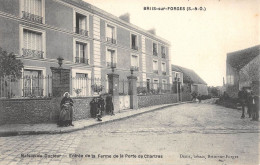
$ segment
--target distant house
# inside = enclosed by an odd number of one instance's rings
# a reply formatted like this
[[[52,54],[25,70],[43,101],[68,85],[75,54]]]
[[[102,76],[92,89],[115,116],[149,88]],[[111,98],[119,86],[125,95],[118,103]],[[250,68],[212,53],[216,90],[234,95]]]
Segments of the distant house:
[[[226,65],[226,81],[227,79],[226,90],[227,94],[231,97],[237,97],[237,95],[238,91],[242,89],[244,87],[252,90],[254,94],[259,95],[259,85],[260,75],[259,77],[260,69],[260,45],[259,45],[245,49],[233,52],[227,54]]]
[[[201,95],[208,95],[208,91],[207,84],[200,76],[196,74],[193,70],[182,67],[176,65],[172,65],[172,69],[173,83],[174,84],[176,80],[176,75],[180,74],[180,81],[184,88],[184,89],[181,90],[188,91],[191,93],[195,91],[196,92]],[[175,72],[175,76],[174,74]]]

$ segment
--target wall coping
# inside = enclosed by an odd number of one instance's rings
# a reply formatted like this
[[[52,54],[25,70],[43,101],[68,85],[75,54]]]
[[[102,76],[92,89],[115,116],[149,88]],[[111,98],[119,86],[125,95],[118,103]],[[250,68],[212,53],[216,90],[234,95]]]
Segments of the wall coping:
[[[49,100],[53,99],[49,97],[47,98],[12,98],[4,99],[0,99],[0,101],[25,101],[38,100]]]

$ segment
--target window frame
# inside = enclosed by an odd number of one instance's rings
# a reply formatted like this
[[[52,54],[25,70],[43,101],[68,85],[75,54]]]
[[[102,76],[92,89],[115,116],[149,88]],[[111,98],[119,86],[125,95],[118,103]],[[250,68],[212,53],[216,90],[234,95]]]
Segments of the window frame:
[[[157,70],[158,72],[159,68],[159,64],[157,59],[153,59],[153,71]],[[155,60],[157,64],[157,69],[154,68],[154,64]]]
[[[77,9],[74,8],[73,11],[73,25],[72,29],[73,27],[73,32],[79,35],[83,35],[81,34],[76,33],[75,29],[76,27],[76,13],[80,14],[86,17],[86,21],[87,27],[86,25],[85,29],[82,29],[88,31],[88,35],[84,37],[89,37],[90,36],[89,25],[89,17],[90,17],[89,13],[85,12],[81,10]]]
[[[139,51],[139,37],[137,33],[130,32],[130,49],[136,51]],[[133,49],[132,45],[133,47],[132,42],[132,35],[135,35],[136,37],[136,43],[135,41],[136,45],[135,45],[137,48],[137,50],[135,49]]]
[[[139,68],[139,55],[137,54],[131,54],[131,61],[131,66],[135,66]],[[133,65],[133,61],[132,60],[133,58],[132,57],[135,56],[137,57],[137,65]]]
[[[78,73],[82,74],[86,74],[88,75],[87,80],[88,78],[87,82],[88,81],[87,87],[87,91],[86,96],[81,96],[84,97],[91,96],[91,85],[92,81],[91,83],[90,78],[92,77],[91,70],[80,69],[76,68],[72,68],[71,71],[71,75],[72,77],[76,77],[77,72]],[[70,92],[72,97],[76,97],[77,96],[73,90],[74,86],[75,87],[73,82],[71,82],[71,87]]]
[[[152,52],[154,56],[158,56],[158,43],[156,42],[152,42]],[[154,43],[156,46],[156,55],[154,55],[154,50],[153,52],[154,48]]]
[[[42,19],[42,24],[45,24],[45,0],[41,0],[41,3],[42,7],[41,5],[42,12],[41,10],[42,17],[41,15]],[[19,11],[20,14],[19,15],[21,19],[23,16],[23,15],[22,11],[26,11],[25,10],[24,6],[25,8],[24,3],[25,0],[19,0],[19,7],[20,13]],[[38,22],[33,22],[36,23]]]
[[[45,30],[35,28],[23,25],[20,24],[19,27],[19,37],[20,43],[19,41],[20,45],[19,43],[20,56],[23,56],[23,49],[22,51],[24,44],[24,40],[23,42],[24,34],[24,29],[25,29],[39,33],[43,34],[42,35],[42,51],[44,52],[43,55],[42,59],[45,59],[46,57],[46,34]],[[34,57],[26,57],[28,58],[32,58]],[[37,59],[39,58],[34,58],[36,59]]]
[[[76,38],[73,38],[73,61],[72,59],[73,63],[78,64],[87,64],[85,63],[76,63],[76,56],[77,58],[76,53],[77,48],[76,50],[77,41],[78,42],[79,42],[87,45],[85,47],[87,54],[85,55],[85,59],[89,60],[88,61],[87,65],[90,65],[90,45],[89,41],[84,40]]]
[[[105,41],[110,43],[113,44],[117,44],[117,29],[116,25],[112,24],[114,23],[106,22],[105,25]],[[106,39],[111,37],[108,37],[107,33],[107,29],[109,25],[110,26],[113,27],[114,33],[113,32],[114,36],[113,35],[111,39],[114,39],[115,41],[115,43],[113,43],[107,40],[109,39]]]
[[[107,66],[108,64],[107,63],[109,62],[113,63],[112,62],[116,64],[117,66],[117,49],[116,48],[108,47],[107,45],[105,53],[106,55],[105,59],[106,59],[106,67],[109,67]],[[113,56],[114,58],[113,59],[115,60],[113,61],[108,61],[108,50],[113,50],[114,51],[114,55]]]
[[[22,70],[22,77],[24,80],[24,70],[31,70],[40,71],[42,72],[43,82],[43,87],[42,85],[43,91],[43,96],[47,96],[48,95],[47,92],[46,88],[47,90],[47,85],[45,80],[44,77],[46,77],[46,69],[45,67],[31,66],[25,65],[23,69]],[[24,94],[23,91],[24,83],[22,80],[21,86],[21,90],[22,94]]]

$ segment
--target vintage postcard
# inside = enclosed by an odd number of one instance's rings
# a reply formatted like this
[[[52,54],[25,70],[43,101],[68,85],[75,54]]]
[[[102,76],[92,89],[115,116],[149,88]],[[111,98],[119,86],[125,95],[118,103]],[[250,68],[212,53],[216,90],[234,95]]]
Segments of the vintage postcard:
[[[259,120],[260,50],[259,23],[260,0],[107,0],[0,0],[0,165],[7,165],[256,165],[260,165],[259,142]]]

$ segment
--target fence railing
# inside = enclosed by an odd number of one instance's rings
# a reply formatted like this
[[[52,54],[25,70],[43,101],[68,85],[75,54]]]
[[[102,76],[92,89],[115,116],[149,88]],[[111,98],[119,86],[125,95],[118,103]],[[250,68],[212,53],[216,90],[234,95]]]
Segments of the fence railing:
[[[42,59],[43,58],[43,54],[44,52],[39,50],[35,50],[27,49],[23,48],[22,51],[24,52],[22,52],[24,57],[32,57],[41,58]]]
[[[83,63],[89,65],[89,60],[85,58],[75,57],[75,63]]]
[[[107,38],[107,42],[109,42],[113,44],[116,44],[116,40],[112,38],[108,37]]]
[[[53,94],[51,93],[52,77],[50,76],[44,76],[46,77],[40,76],[25,76],[21,78],[16,78],[8,76],[9,77],[0,77],[0,98],[17,98],[28,97],[32,98],[43,97],[49,97]]]
[[[55,94],[52,93],[52,87],[53,81],[61,81],[60,79],[54,78],[51,76],[25,76],[21,78],[15,78],[8,76],[10,77],[0,77],[0,98],[46,98],[51,97]],[[100,94],[108,93],[109,81],[106,79],[100,79],[96,78],[92,79],[85,77],[70,77],[69,83],[70,83],[70,91],[71,96],[76,97],[85,97]],[[124,87],[119,90],[122,90],[124,94],[129,89],[124,86]]]
[[[40,23],[42,23],[43,17],[33,14],[23,11],[22,12],[22,18],[35,22]]]
[[[53,78],[52,76],[23,76],[22,78],[4,77],[0,77],[0,98],[40,98],[51,97],[56,94],[52,90],[52,85],[62,80],[57,78]],[[105,79],[93,79],[86,77],[81,77],[70,77],[69,84],[70,91],[71,96],[76,97],[85,97],[95,95],[103,94],[109,92],[109,80]],[[177,90],[175,84],[162,83],[146,81],[141,82],[137,82],[137,95],[146,95],[159,94],[172,93]],[[129,95],[129,81],[125,79],[119,79],[118,89],[119,95]]]
[[[165,83],[158,83],[146,81],[141,81],[143,82],[137,82],[137,94],[140,95],[146,95],[161,94],[172,93],[173,84]]]
[[[118,63],[112,62],[107,62],[107,67],[112,68],[116,68],[117,64]]]
[[[138,46],[133,45],[130,47],[134,50],[138,50]]]
[[[161,56],[162,54],[162,58],[166,58],[166,54],[162,52]]]
[[[87,30],[76,27],[74,29],[76,30],[74,32],[81,35],[88,36],[88,31]]]

